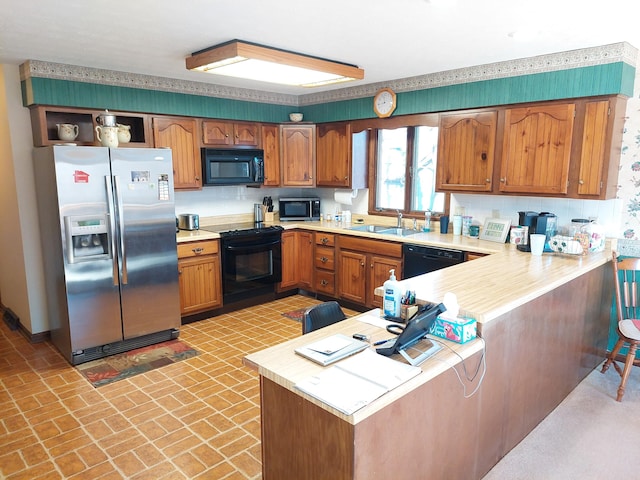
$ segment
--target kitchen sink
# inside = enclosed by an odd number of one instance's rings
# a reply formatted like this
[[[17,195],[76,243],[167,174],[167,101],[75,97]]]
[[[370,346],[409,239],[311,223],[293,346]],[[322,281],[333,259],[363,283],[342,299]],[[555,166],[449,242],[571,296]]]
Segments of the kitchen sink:
[[[379,233],[384,230],[388,230],[392,228],[393,227],[388,226],[374,225],[359,225],[355,226],[352,226],[347,229],[351,230],[364,232]]]
[[[412,229],[394,227],[386,225],[358,225],[356,226],[352,226],[347,229],[351,230],[365,232],[393,235],[404,236],[412,235],[420,232]]]

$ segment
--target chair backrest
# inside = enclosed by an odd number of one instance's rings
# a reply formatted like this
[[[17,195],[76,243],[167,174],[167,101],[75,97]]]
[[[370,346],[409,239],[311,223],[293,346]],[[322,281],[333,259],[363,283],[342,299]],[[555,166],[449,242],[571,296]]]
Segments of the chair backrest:
[[[625,319],[640,319],[640,297],[639,293],[640,281],[640,258],[627,258],[620,260],[614,250],[612,260],[613,265],[616,301],[616,306],[618,321]]]
[[[304,313],[302,323],[302,333],[305,334],[343,320],[347,318],[340,306],[336,301],[328,301],[308,308]]]

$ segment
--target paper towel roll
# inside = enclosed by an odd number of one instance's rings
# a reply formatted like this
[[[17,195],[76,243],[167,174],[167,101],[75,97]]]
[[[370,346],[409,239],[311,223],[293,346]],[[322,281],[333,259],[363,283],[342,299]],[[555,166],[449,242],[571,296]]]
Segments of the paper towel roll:
[[[344,205],[352,205],[353,200],[357,197],[358,192],[357,188],[352,190],[335,190],[334,194],[334,198],[335,202]]]

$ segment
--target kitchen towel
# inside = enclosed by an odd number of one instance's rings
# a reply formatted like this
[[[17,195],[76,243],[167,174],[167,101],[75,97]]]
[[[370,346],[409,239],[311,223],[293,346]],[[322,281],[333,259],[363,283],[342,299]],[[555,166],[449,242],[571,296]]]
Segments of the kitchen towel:
[[[352,205],[354,199],[357,197],[358,191],[357,189],[349,190],[338,190],[336,189],[334,193],[334,198],[335,202],[344,205]]]

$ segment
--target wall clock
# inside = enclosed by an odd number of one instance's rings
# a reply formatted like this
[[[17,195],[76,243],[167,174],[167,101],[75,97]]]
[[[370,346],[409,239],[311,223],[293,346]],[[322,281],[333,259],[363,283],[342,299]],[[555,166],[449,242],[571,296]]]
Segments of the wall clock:
[[[389,88],[383,88],[376,93],[374,97],[374,101],[373,105],[374,111],[378,117],[383,118],[390,117],[396,107],[396,95],[394,91]]]

